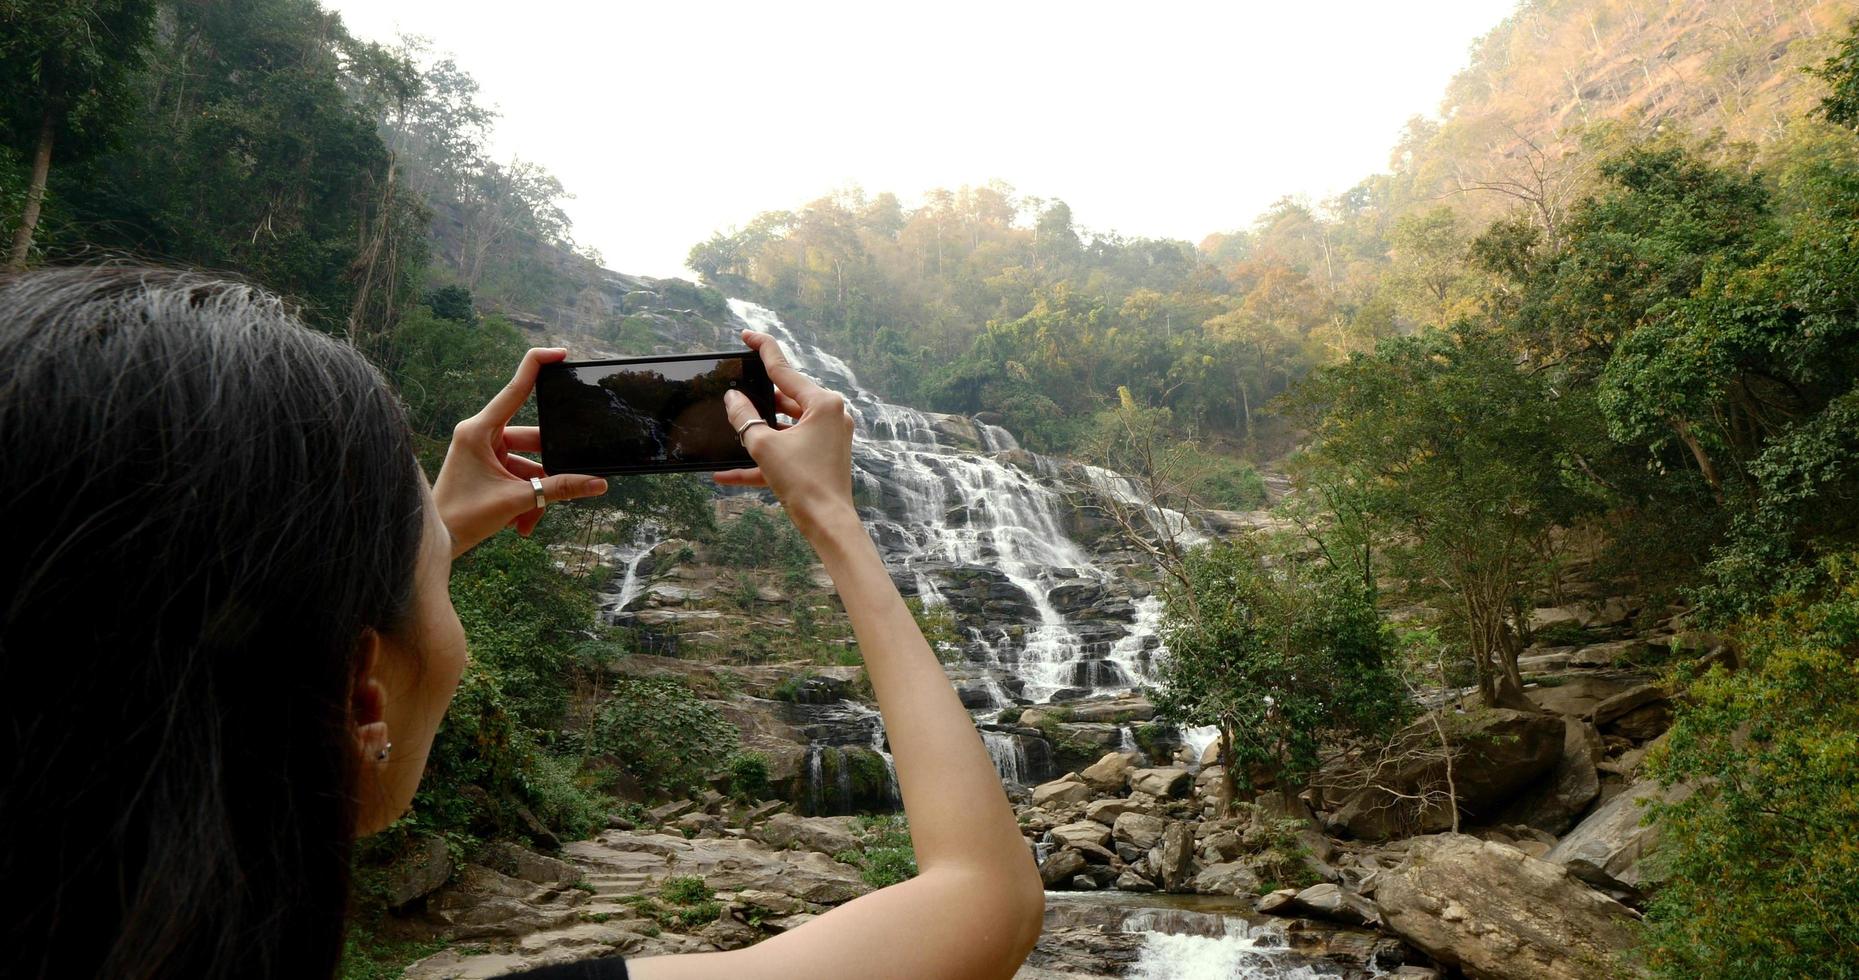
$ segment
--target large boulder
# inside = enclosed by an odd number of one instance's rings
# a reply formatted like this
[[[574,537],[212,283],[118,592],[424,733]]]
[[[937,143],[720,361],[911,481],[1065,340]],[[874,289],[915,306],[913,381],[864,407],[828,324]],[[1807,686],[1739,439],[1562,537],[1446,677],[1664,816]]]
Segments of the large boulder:
[[[1085,815],[1087,819],[1093,820],[1111,827],[1119,817],[1126,813],[1146,812],[1146,808],[1139,802],[1121,798],[1094,801],[1085,805]]]
[[[1375,897],[1385,927],[1444,966],[1457,967],[1469,977],[1497,980],[1576,980],[1639,973],[1630,956],[1638,934],[1636,916],[1625,906],[1585,885],[1558,865],[1532,858],[1514,847],[1463,835],[1447,834],[1412,840],[1406,861],[1378,877]]]
[[[1186,796],[1193,783],[1193,774],[1184,768],[1161,768],[1139,769],[1131,773],[1129,782],[1133,792],[1141,792],[1160,799]]]
[[[1135,768],[1136,753],[1113,752],[1106,754],[1090,766],[1078,773],[1079,777],[1095,791],[1103,793],[1120,793],[1128,782],[1130,772]]]
[[[1163,890],[1174,892],[1186,891],[1193,867],[1194,847],[1193,829],[1188,822],[1179,821],[1170,824],[1164,831],[1160,842],[1151,853],[1155,859],[1159,882]]]
[[[1439,748],[1431,717],[1424,717],[1397,735],[1395,757],[1365,777],[1359,760],[1352,771],[1332,771],[1318,776],[1326,797],[1338,799],[1331,825],[1361,839],[1378,840],[1451,828],[1453,815],[1445,797],[1449,786],[1445,754]],[[1494,709],[1452,720],[1447,727],[1451,750],[1450,785],[1461,813],[1472,818],[1492,818],[1524,788],[1551,770],[1563,755],[1566,729],[1560,716],[1510,709]]]
[[[1062,849],[1049,855],[1039,867],[1039,872],[1046,887],[1050,888],[1068,883],[1087,867],[1087,860],[1079,851],[1071,849]]]
[[[416,839],[403,855],[389,868],[385,880],[386,903],[393,908],[402,907],[435,891],[450,879],[454,868],[446,840],[437,836],[423,836]]]
[[[1052,843],[1060,847],[1083,849],[1087,845],[1103,848],[1109,845],[1111,837],[1111,829],[1098,822],[1088,820],[1059,826],[1049,831],[1049,837]]]
[[[1287,904],[1275,910],[1275,914],[1320,918],[1357,926],[1373,926],[1379,922],[1379,912],[1374,903],[1353,892],[1331,883],[1319,883],[1297,892]]]
[[[1260,883],[1258,877],[1243,861],[1229,861],[1204,866],[1193,879],[1192,887],[1195,892],[1201,894],[1236,895],[1251,895],[1256,893]]]
[[[1564,717],[1565,730],[1562,755],[1549,775],[1510,804],[1498,821],[1507,824],[1522,824],[1553,834],[1559,834],[1568,829],[1579,815],[1586,811],[1600,791],[1600,780],[1597,764],[1603,759],[1604,743],[1594,726],[1578,718]]]
[[[850,827],[850,818],[838,817],[803,817],[788,813],[776,813],[753,830],[753,836],[775,850],[796,849],[809,850],[830,855],[857,848],[857,840]]]
[[[1081,803],[1092,798],[1093,792],[1092,787],[1075,773],[1069,773],[1061,777],[1035,787],[1032,791],[1032,801],[1034,805],[1042,807],[1050,805],[1070,803]]]
[[[1645,805],[1650,801],[1677,802],[1690,794],[1691,788],[1683,783],[1664,790],[1656,780],[1642,780],[1629,787],[1587,816],[1545,855],[1545,860],[1566,866],[1579,877],[1593,884],[1609,887],[1616,883],[1638,889],[1649,883],[1641,859],[1657,846],[1660,828],[1656,822],[1645,821]]]
[[[1618,695],[1644,683],[1634,678],[1610,674],[1577,674],[1555,675],[1525,689],[1524,696],[1531,702],[1545,711],[1581,717],[1588,717],[1597,706]]]
[[[1156,711],[1147,698],[1139,694],[1130,694],[1103,700],[1094,700],[1079,702],[1070,706],[1069,720],[1076,722],[1107,722],[1119,724],[1151,721]]]
[[[1161,817],[1140,813],[1130,812],[1117,816],[1112,832],[1116,840],[1144,850],[1154,847],[1161,839],[1164,832],[1167,828],[1167,823]]]

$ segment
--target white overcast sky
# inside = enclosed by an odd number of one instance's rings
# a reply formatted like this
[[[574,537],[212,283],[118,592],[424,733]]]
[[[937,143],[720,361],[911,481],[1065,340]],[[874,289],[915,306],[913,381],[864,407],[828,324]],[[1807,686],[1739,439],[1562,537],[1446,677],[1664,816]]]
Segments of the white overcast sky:
[[[1208,233],[1241,227],[1283,194],[1327,197],[1382,169],[1406,119],[1435,112],[1447,81],[1466,62],[1470,43],[1514,10],[1517,0],[1232,0],[1224,3],[872,2],[859,3],[611,2],[432,0],[326,0],[361,37],[387,41],[399,32],[426,35],[480,81],[484,100],[501,110],[493,149],[543,164],[577,196],[567,206],[578,240],[599,249],[611,269],[649,275],[682,275],[689,246],[766,210],[792,208],[848,184],[898,192],[908,205],[931,187],[1004,180],[1021,193],[1065,199],[1083,228],[1198,241]]]

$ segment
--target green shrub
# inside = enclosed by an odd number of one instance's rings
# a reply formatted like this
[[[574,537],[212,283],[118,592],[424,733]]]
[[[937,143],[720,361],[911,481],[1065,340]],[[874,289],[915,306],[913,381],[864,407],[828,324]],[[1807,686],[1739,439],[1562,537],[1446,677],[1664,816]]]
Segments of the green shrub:
[[[964,638],[956,622],[953,612],[947,604],[926,605],[921,597],[906,598],[906,604],[924,637],[939,659],[944,662],[954,662],[962,659],[962,647]]]
[[[585,738],[587,753],[611,759],[649,791],[665,793],[696,791],[702,786],[707,776],[718,769],[739,744],[739,733],[716,709],[703,702],[682,682],[667,678],[620,678],[613,682],[612,693]]]
[[[997,720],[999,724],[1009,725],[1016,724],[1020,719],[1024,711],[1023,707],[1015,706],[1011,706],[1002,710],[999,715]]]
[[[782,511],[756,507],[745,511],[718,529],[713,549],[713,556],[718,564],[739,568],[773,568],[803,571],[809,568],[814,558],[811,548]]]
[[[732,794],[744,800],[765,799],[771,795],[767,756],[758,752],[744,752],[732,756],[728,761],[729,782]]]
[[[701,876],[693,875],[667,877],[661,885],[659,891],[661,898],[679,904],[692,904],[707,901],[714,898],[714,892]]]
[[[873,887],[880,888],[910,879],[919,873],[909,832],[907,818],[900,814],[876,814],[857,817],[853,822],[853,831],[859,836],[860,848],[835,855],[836,860],[859,867],[861,879]]]

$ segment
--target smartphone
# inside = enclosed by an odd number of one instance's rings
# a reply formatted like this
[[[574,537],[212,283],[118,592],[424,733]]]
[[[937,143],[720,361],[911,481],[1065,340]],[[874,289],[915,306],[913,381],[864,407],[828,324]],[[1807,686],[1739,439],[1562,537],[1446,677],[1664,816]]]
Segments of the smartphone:
[[[754,465],[729,421],[723,395],[734,388],[747,396],[763,419],[773,425],[776,410],[773,386],[758,355],[751,351],[556,363],[542,366],[536,386],[543,464],[546,472],[603,475],[730,469]]]

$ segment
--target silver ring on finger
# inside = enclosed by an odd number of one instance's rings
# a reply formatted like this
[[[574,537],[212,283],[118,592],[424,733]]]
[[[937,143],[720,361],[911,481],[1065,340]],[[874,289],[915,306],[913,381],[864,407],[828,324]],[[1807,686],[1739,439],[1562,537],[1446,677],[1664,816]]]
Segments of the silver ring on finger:
[[[769,425],[764,419],[757,417],[746,421],[735,429],[739,444],[745,444],[745,435],[747,430],[752,427],[758,425]]]
[[[547,501],[543,485],[540,478],[532,477],[529,481],[534,494],[534,500],[535,508],[539,510],[545,509],[547,505]]]

